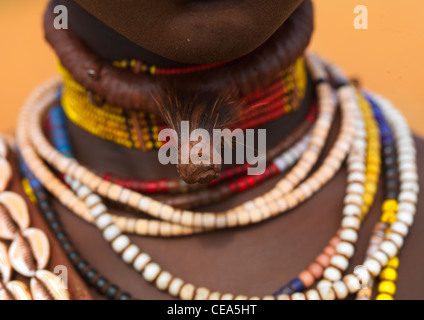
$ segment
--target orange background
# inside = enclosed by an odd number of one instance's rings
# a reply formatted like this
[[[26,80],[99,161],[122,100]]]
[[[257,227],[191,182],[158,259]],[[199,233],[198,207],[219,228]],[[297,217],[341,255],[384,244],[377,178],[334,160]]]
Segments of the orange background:
[[[424,64],[422,60],[424,56],[424,0],[315,0],[316,18],[316,29],[310,49],[324,56],[343,67],[347,74],[353,77],[359,77],[364,86],[384,95],[393,101],[406,115],[413,129],[424,136],[424,126],[421,122],[424,118]],[[17,116],[21,105],[33,87],[45,79],[55,74],[55,57],[44,41],[41,26],[42,13],[48,0],[0,0],[0,131],[11,132],[16,123]],[[356,30],[353,25],[354,15],[353,10],[356,5],[366,5],[368,9],[368,30]]]

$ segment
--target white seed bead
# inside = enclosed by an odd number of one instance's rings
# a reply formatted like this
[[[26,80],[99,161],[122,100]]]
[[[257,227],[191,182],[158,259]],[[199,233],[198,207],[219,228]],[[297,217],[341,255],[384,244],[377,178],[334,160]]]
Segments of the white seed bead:
[[[419,193],[420,187],[419,189],[419,184],[416,182],[405,182],[401,184],[400,189],[400,190],[405,191],[411,191],[416,193],[417,194]]]
[[[358,239],[358,235],[357,232],[351,229],[344,229],[340,234],[340,238],[342,241],[346,241],[352,243],[356,243]]]
[[[351,203],[355,204],[359,206],[363,205],[363,197],[357,194],[348,194],[344,199],[344,203],[346,204]]]
[[[210,290],[206,288],[202,287],[201,288],[197,288],[197,289],[194,296],[194,300],[207,300],[210,293]]]
[[[404,223],[409,227],[411,227],[414,221],[414,217],[410,212],[404,211],[399,211],[396,216],[396,219]]]
[[[106,228],[103,232],[103,237],[104,237],[106,241],[110,242],[116,238],[121,232],[119,228],[115,225],[110,225],[110,226]]]
[[[179,295],[181,288],[182,287],[184,283],[182,279],[178,278],[174,278],[171,282],[168,289],[168,293],[173,296],[176,297]]]
[[[153,282],[157,277],[161,271],[161,270],[160,266],[156,263],[152,263],[149,263],[145,268],[143,272],[143,277],[146,281],[151,282]]]
[[[138,205],[138,208],[142,211],[147,211],[151,203],[151,200],[149,198],[145,197],[143,197],[140,201]]]
[[[402,237],[406,237],[409,231],[409,230],[408,226],[404,223],[399,221],[395,221],[391,226],[391,229],[392,231],[397,233],[401,235]]]
[[[348,268],[349,264],[349,262],[347,258],[341,255],[334,255],[330,260],[331,265],[342,271],[344,271]]]
[[[223,294],[221,297],[221,300],[232,300],[234,299],[234,295],[229,293],[225,293],[227,294]]]
[[[74,191],[78,189],[81,185],[80,181],[76,180],[72,180],[71,184],[70,185],[72,190],[74,190]]]
[[[333,282],[336,281],[340,280],[342,276],[341,271],[334,267],[327,267],[324,271],[323,275],[325,279],[326,279]]]
[[[357,266],[359,267],[355,267],[353,274],[358,278],[361,285],[362,286],[369,286],[371,282],[371,277],[370,272],[369,272],[367,267],[365,266]]]
[[[317,289],[323,301],[324,300],[335,300],[336,296],[331,284],[330,282],[330,285],[327,285],[317,286]]]
[[[151,257],[147,254],[146,253],[142,253],[138,255],[133,264],[134,269],[140,272],[144,269],[147,264],[151,261]]]
[[[416,211],[416,206],[414,204],[406,202],[399,202],[398,209],[399,213],[401,211],[405,211],[409,212],[414,215],[415,215]]]
[[[244,295],[239,295],[235,297],[234,300],[248,300],[248,297]]]
[[[398,250],[396,246],[393,242],[389,241],[384,241],[380,246],[381,250],[388,255],[389,258],[392,258],[396,256]]]
[[[336,249],[336,252],[350,259],[353,255],[354,253],[354,249],[353,245],[347,242],[341,242],[339,243],[338,243],[335,249]]]
[[[401,182],[414,182],[418,181],[418,174],[415,172],[404,172],[400,174],[400,178]]]
[[[349,165],[349,169],[353,171],[356,171],[365,172],[366,168],[364,164],[361,162],[354,162],[350,164]]]
[[[112,220],[112,216],[109,214],[103,214],[96,220],[96,224],[99,229],[102,230],[109,226],[113,221]]]
[[[127,203],[131,195],[131,191],[127,189],[123,189],[120,195],[119,202],[122,203]]]
[[[266,296],[265,296],[261,299],[264,300],[276,300],[274,296],[268,295]]]
[[[351,228],[355,230],[359,230],[361,223],[359,218],[352,216],[348,216],[344,217],[341,224],[343,228]]]
[[[96,194],[90,194],[85,200],[86,205],[90,208],[97,204],[99,204],[101,202],[101,198]]]
[[[122,235],[118,237],[112,242],[112,247],[114,251],[118,253],[122,253],[123,252],[125,248],[127,248],[130,243],[130,239],[126,235]]]
[[[342,281],[337,281],[333,283],[333,289],[337,297],[337,299],[341,300],[346,298],[349,292],[348,291],[346,284]]]
[[[417,195],[415,192],[409,191],[402,191],[399,195],[399,201],[403,201],[408,202],[415,204],[417,203],[418,199]]]
[[[313,289],[311,289],[307,291],[305,295],[306,295],[307,300],[321,300],[320,296],[317,290]]]
[[[364,194],[365,190],[364,186],[358,183],[352,183],[348,185],[347,190],[348,193],[352,193],[362,195]]]
[[[91,208],[90,211],[91,215],[95,218],[104,213],[107,211],[107,208],[104,204],[100,203]]]
[[[361,285],[359,279],[354,275],[348,275],[343,278],[343,282],[346,284],[347,288],[351,294],[356,293],[361,287]]]
[[[343,210],[343,215],[348,216],[360,216],[361,214],[361,208],[360,210],[359,206],[352,204],[348,204],[350,205],[346,205]]]
[[[386,254],[383,252],[379,250],[372,255],[373,258],[379,262],[382,267],[386,266],[388,262],[388,258]]]
[[[364,263],[364,265],[372,276],[375,277],[376,277],[380,274],[381,270],[381,266],[379,262],[377,260],[373,259],[367,259]]]
[[[297,293],[293,293],[291,296],[291,299],[294,300],[306,300],[306,298],[305,294],[304,294],[300,292],[295,292]]]
[[[348,183],[357,182],[364,183],[366,179],[365,174],[360,172],[353,172],[349,174],[347,179]]]
[[[208,299],[211,300],[220,300],[221,294],[220,292],[214,292],[210,294]]]
[[[122,255],[122,258],[124,262],[128,263],[132,263],[136,257],[140,252],[140,250],[137,245],[132,244],[126,249]]]
[[[159,275],[156,280],[156,286],[158,289],[163,291],[167,289],[172,279],[172,275],[168,272],[166,271],[162,271]]]
[[[317,290],[321,288],[330,287],[332,286],[332,282],[328,280],[320,280],[317,284]]]
[[[247,300],[261,300],[261,298],[257,296],[252,296],[254,297],[251,297]],[[290,296],[289,299],[287,300],[290,300]]]
[[[91,193],[91,191],[88,187],[84,186],[81,186],[77,191],[76,193],[79,198],[84,199]]]
[[[402,247],[404,243],[404,239],[401,235],[397,233],[391,232],[386,236],[388,240],[390,240],[396,245],[398,249],[402,248]]]

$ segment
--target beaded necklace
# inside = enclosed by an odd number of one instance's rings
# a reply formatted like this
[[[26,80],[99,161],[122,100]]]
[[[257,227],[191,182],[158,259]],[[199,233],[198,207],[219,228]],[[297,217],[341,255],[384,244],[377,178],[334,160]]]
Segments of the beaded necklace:
[[[325,142],[335,109],[335,102],[331,95],[331,87],[326,83],[321,81],[318,85],[320,112],[309,147],[294,168],[278,183],[276,187],[264,195],[235,208],[221,213],[204,213],[179,210],[137,193],[105,181],[80,165],[74,160],[65,158],[53,148],[44,136],[40,126],[40,118],[46,107],[41,104],[33,111],[38,115],[27,120],[31,131],[31,137],[38,152],[58,170],[74,179],[79,179],[85,185],[88,190],[95,190],[101,195],[143,211],[154,217],[184,226],[209,230],[217,228],[242,226],[251,223],[257,223],[287,211],[310,197],[335,174],[349,150],[355,130],[354,123],[355,118],[353,105],[344,104],[342,110],[342,129],[338,139],[324,163],[315,173],[296,188],[295,186],[303,180],[314,165]],[[81,202],[71,196],[71,192],[64,187],[50,188],[54,184],[50,184],[48,190],[63,197],[71,197],[75,203],[72,206],[76,213],[90,220],[90,212],[86,210]],[[40,160],[36,160],[42,171],[55,180],[55,184],[61,185],[60,181],[50,174]],[[126,227],[133,229],[132,220],[127,218],[129,223]],[[102,212],[102,206],[91,209],[97,212]],[[322,72],[316,72],[321,79]],[[34,171],[34,175],[38,176],[38,172]],[[27,161],[30,166],[31,162]]]
[[[112,247],[117,251],[122,252],[121,250],[127,249],[134,246],[131,244],[128,248],[129,240],[127,236],[119,236],[120,230],[112,224],[110,215],[100,214],[98,217],[98,227],[105,230],[104,233],[105,238],[113,241]],[[140,250],[136,249],[129,250],[133,252],[137,252],[138,256],[135,259],[135,266],[137,270],[141,266],[145,278],[149,281],[156,279],[160,272],[162,276],[157,279],[162,279],[159,283],[165,279],[171,280],[169,273],[161,271],[160,267],[154,263],[148,263],[151,258],[143,254],[138,254]],[[87,188],[82,187],[79,183],[77,185],[70,183],[76,186],[73,188],[81,198],[84,199],[89,196],[87,192]],[[187,297],[187,294],[194,294],[194,286],[185,284],[181,291],[181,297],[183,298]],[[330,278],[338,274],[336,269],[330,267],[325,270],[323,274]],[[352,248],[347,242],[343,246],[338,245],[341,251]],[[358,148],[364,147],[360,143]],[[346,210],[351,214],[352,210]],[[160,286],[157,281],[158,288]],[[360,127],[355,129],[361,129]],[[361,133],[361,130],[357,131]]]
[[[185,193],[196,190],[214,187],[220,184],[220,189],[206,192],[205,197],[202,199],[209,199],[209,203],[221,200],[226,196],[239,192],[243,192],[272,176],[285,171],[298,159],[305,148],[306,144],[300,141],[307,141],[307,134],[315,122],[316,116],[316,106],[313,104],[304,121],[284,139],[266,152],[265,158],[269,164],[263,174],[255,176],[247,176],[247,171],[250,165],[238,165],[227,168],[221,173],[220,177],[206,186],[199,184],[187,184],[181,179],[163,179],[150,181],[127,178],[118,178],[109,173],[102,174],[103,179],[117,184],[123,187],[136,191],[148,194],[165,193]],[[56,149],[66,156],[72,157],[73,154],[68,132],[65,125],[65,117],[61,106],[58,102],[51,109],[48,114],[46,124],[47,130]],[[231,182],[226,185],[220,183],[237,177],[243,175],[235,181]],[[184,202],[173,201],[176,206],[179,202],[181,207]],[[193,201],[190,201],[190,207],[194,206]],[[168,203],[172,205],[171,198]]]
[[[399,209],[404,211],[390,227],[391,232],[385,238],[373,258],[368,258],[364,263],[366,273],[361,275],[349,275],[344,278],[344,282],[340,281],[341,271],[333,266],[326,268],[323,273],[325,279],[319,282],[317,287],[319,295],[322,299],[340,298],[348,292],[358,292],[360,281],[366,282],[366,277],[370,278],[378,275],[387,262],[381,259],[381,254],[385,255],[387,259],[395,256],[400,248],[399,236],[403,239],[409,230],[404,217],[411,218],[415,212],[415,204],[417,200],[418,176],[416,171],[415,156],[416,152],[410,132],[402,116],[386,101],[378,97],[376,98],[394,131],[399,155],[399,166],[401,186],[401,192],[399,196]],[[103,213],[96,214],[98,227],[102,230],[106,240],[111,241],[113,249],[135,263],[134,267],[143,273],[144,278],[148,281],[155,281],[157,286],[163,289],[164,283],[171,294],[177,292],[182,299],[197,297],[201,298],[218,296],[205,288],[196,288],[190,284],[185,284],[181,279],[173,278],[168,272],[164,271],[156,264],[151,262],[149,256],[140,252],[138,248],[130,244],[128,237],[121,235],[118,227],[112,223],[110,215]],[[52,184],[46,186],[57,195],[63,204],[72,208],[76,211],[81,210],[79,201],[64,189],[58,180],[54,178],[37,158],[36,154],[32,151],[21,129],[18,134],[20,145],[25,151],[29,165],[33,167],[35,173],[43,181],[51,180]],[[357,235],[353,227],[360,221],[361,211],[358,205],[348,204],[343,211],[346,216],[343,222],[351,226],[344,235],[345,239],[336,246],[336,251],[349,259],[354,252],[353,245],[347,241],[356,242]],[[352,158],[351,162],[353,167],[358,167],[358,162],[363,156],[359,150],[364,148],[363,137],[364,133],[363,126],[356,120],[356,135],[359,139],[353,146]],[[71,184],[79,197],[85,200],[89,198],[90,191],[75,179]],[[339,89],[342,105],[351,105],[354,100],[344,85]],[[363,193],[365,188],[356,181],[352,181],[347,190],[355,190]],[[51,154],[45,159],[54,163],[53,157],[60,155]],[[310,297],[316,293],[308,291]],[[356,216],[356,220],[349,219]],[[316,76],[321,72],[315,72]],[[354,119],[358,118],[351,114]]]
[[[75,81],[70,73],[61,66],[59,66],[63,79],[62,105],[67,117],[75,124],[92,134],[100,138],[105,139],[126,147],[146,150],[159,149],[164,143],[158,140],[158,133],[166,127],[165,123],[153,113],[139,112],[129,112],[124,109],[101,102],[98,97],[93,95]],[[240,117],[234,125],[234,128],[244,129],[257,127],[298,109],[305,94],[307,83],[307,76],[305,68],[304,58],[299,58],[295,63],[285,70],[281,71],[276,81],[267,87],[256,91],[239,100],[243,106]]]

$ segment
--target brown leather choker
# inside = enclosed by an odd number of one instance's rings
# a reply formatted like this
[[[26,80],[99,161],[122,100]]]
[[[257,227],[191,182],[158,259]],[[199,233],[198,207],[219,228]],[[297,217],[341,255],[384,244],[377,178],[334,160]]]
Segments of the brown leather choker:
[[[47,40],[55,50],[62,64],[73,76],[78,83],[102,98],[104,102],[127,109],[150,112],[160,115],[161,113],[151,93],[161,91],[168,81],[178,81],[178,86],[182,88],[188,88],[192,91],[208,91],[227,92],[229,87],[234,89],[235,98],[240,98],[271,84],[278,77],[279,72],[295,62],[298,57],[302,55],[310,40],[313,29],[313,17],[311,7],[312,3],[308,0],[301,5],[284,24],[266,43],[250,54],[222,66],[202,72],[172,76],[154,76],[146,74],[135,74],[132,70],[118,68],[100,58],[85,45],[71,29],[55,29],[53,22],[54,18],[52,1],[46,13],[44,20],[45,35]]]

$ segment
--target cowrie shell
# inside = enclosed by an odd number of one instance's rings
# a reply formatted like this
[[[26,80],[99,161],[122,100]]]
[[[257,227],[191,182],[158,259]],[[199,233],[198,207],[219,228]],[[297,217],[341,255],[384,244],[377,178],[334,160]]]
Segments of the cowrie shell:
[[[12,273],[12,268],[10,260],[8,254],[8,249],[6,245],[4,243],[0,242],[0,280],[4,283],[6,283],[10,281]]]
[[[30,228],[22,232],[22,234],[15,239],[10,246],[9,251],[9,257],[14,270],[27,277],[31,277],[34,276],[37,269],[42,269],[46,267],[50,256],[50,247],[48,239],[44,232],[38,229]]]
[[[56,275],[49,271],[45,270],[37,270],[34,277],[30,281],[31,292],[33,296],[34,300],[69,300],[70,298],[68,290],[65,288],[65,284],[62,279],[62,278]]]
[[[22,197],[15,193],[11,192],[4,192],[0,194],[0,238],[8,240],[12,240],[16,237],[19,230],[24,230],[29,227],[30,221],[28,210],[25,202]]]
[[[9,300],[13,300],[13,297],[4,286],[0,283],[0,301]]]
[[[11,179],[12,175],[12,169],[9,163],[6,159],[0,157],[0,192],[1,192],[5,191]]]
[[[32,297],[27,285],[19,281],[11,281],[6,284],[6,287],[10,294],[13,296],[14,300],[32,300]]]

